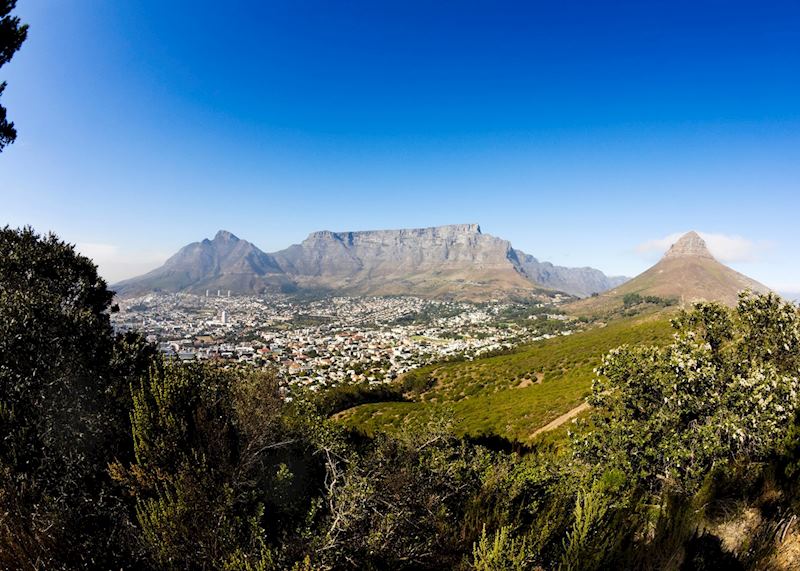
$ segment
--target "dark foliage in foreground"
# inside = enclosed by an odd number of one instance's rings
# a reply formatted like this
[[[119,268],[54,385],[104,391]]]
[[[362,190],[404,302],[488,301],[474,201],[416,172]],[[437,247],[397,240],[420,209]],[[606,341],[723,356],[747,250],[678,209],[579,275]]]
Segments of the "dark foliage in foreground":
[[[0,550],[0,563],[12,568],[23,568],[111,564],[121,552],[108,546],[121,541],[128,530],[124,507],[105,469],[110,459],[130,457],[130,383],[147,369],[154,356],[153,349],[135,335],[114,336],[109,321],[112,296],[90,260],[75,254],[74,249],[53,236],[39,237],[29,229],[20,231],[0,230],[0,423]]]
[[[456,438],[449,415],[408,421],[397,434],[369,437],[345,430],[327,417],[345,406],[425,388],[424,374],[401,387],[339,389],[317,400],[283,401],[274,374],[225,371],[212,365],[163,363],[137,335],[115,336],[109,322],[112,297],[91,262],[54,237],[6,228],[0,232],[0,531],[0,569],[474,569],[487,571],[534,569],[765,569],[777,566],[776,549],[787,536],[797,535],[793,516],[800,493],[800,425],[797,421],[800,321],[795,307],[773,296],[743,296],[736,310],[704,303],[676,318],[674,342],[666,347],[622,347],[605,357],[592,396],[593,412],[566,444],[523,447],[488,436],[472,440]],[[725,524],[750,521],[746,542],[725,534]]]
[[[16,5],[16,0],[0,0],[0,67],[9,62],[25,40],[27,36],[28,25],[21,24],[19,18],[11,15]],[[17,133],[13,122],[8,121],[6,108],[0,104],[0,153],[7,144],[13,143],[16,139]],[[6,82],[0,82],[0,96],[7,86]]]

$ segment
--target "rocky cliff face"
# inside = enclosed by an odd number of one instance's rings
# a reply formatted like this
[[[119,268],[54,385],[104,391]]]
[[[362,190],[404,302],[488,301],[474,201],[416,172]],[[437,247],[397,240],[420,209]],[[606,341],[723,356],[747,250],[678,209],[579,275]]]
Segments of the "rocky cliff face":
[[[397,294],[410,293],[429,296],[449,295],[476,299],[493,297],[499,293],[530,290],[531,284],[512,263],[513,251],[509,242],[483,233],[477,224],[463,224],[428,228],[353,232],[314,232],[300,244],[274,254],[274,258],[284,271],[302,287],[322,287],[356,294]]]
[[[325,289],[348,294],[407,294],[482,299],[516,293],[523,294],[538,286],[582,296],[605,290],[619,282],[591,268],[566,268],[552,265],[514,249],[508,241],[482,233],[478,224],[461,224],[427,228],[352,232],[315,231],[302,243],[273,254],[266,254],[251,244],[223,230],[213,239],[187,245],[157,270],[114,286],[125,295],[154,289],[201,292],[206,289],[230,289],[237,293],[256,293],[265,289]]]
[[[704,240],[694,231],[690,231],[679,238],[679,240],[672,244],[668,251],[664,254],[663,259],[669,259],[689,257],[694,257],[710,259],[714,259],[713,255],[709,251]]]
[[[482,233],[477,223],[417,229],[387,230],[337,233],[328,231],[314,232],[301,244],[275,254],[275,258],[288,274],[311,276],[348,276],[360,272],[368,272],[374,275],[438,270],[464,266],[489,267],[507,266],[511,247],[510,242]]]
[[[557,266],[549,262],[540,262],[536,258],[521,251],[515,250],[519,266],[527,278],[533,282],[553,289],[566,292],[579,297],[587,297],[594,293],[600,293],[624,283],[628,278],[621,276],[607,276],[599,270],[590,267],[572,268]]]

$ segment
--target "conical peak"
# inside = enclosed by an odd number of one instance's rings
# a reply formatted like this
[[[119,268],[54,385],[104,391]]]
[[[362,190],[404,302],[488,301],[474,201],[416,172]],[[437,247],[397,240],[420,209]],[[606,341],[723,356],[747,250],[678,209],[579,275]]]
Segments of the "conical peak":
[[[679,238],[670,248],[664,256],[664,259],[683,257],[700,257],[714,259],[705,242],[698,233],[694,231],[690,231]]]

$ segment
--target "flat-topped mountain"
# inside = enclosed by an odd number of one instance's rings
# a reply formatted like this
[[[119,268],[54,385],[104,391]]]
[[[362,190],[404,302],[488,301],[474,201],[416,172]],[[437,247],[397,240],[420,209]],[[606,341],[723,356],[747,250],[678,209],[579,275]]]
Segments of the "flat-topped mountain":
[[[700,235],[693,231],[685,234],[671,246],[658,263],[634,278],[596,297],[576,302],[573,306],[574,311],[589,313],[611,309],[621,306],[626,295],[637,294],[643,297],[652,296],[674,300],[681,304],[686,304],[698,301],[718,301],[731,306],[737,304],[738,293],[746,289],[761,293],[769,291],[767,287],[717,261],[708,249]]]
[[[443,270],[468,264],[480,267],[496,265],[506,259],[511,248],[510,242],[482,233],[477,224],[464,224],[428,228],[350,232],[314,232],[299,245],[293,246],[275,255],[287,273],[310,276],[351,276],[366,270],[383,275],[434,270]]]
[[[266,254],[247,241],[240,240],[228,232],[220,231],[214,239],[190,244],[182,249],[161,267],[143,276],[122,282],[114,286],[121,295],[129,295],[154,290],[201,292],[206,290],[229,289],[234,293],[257,293],[267,290],[313,289],[352,294],[376,295],[409,294],[425,296],[449,296],[473,299],[486,299],[500,295],[522,294],[537,288],[553,289],[580,296],[603,291],[620,283],[625,278],[609,278],[596,269],[559,267],[514,249],[508,241],[483,233],[477,224],[462,224],[427,228],[347,232],[320,231],[311,233],[302,243],[272,254]]]
[[[531,282],[515,268],[509,257],[513,251],[509,242],[481,232],[477,224],[465,224],[429,228],[354,232],[316,232],[300,243],[274,255],[287,274],[292,276],[301,287],[322,287],[365,294],[395,294],[412,293],[435,296],[453,294],[459,297],[491,297],[500,293],[522,292],[531,288]]]

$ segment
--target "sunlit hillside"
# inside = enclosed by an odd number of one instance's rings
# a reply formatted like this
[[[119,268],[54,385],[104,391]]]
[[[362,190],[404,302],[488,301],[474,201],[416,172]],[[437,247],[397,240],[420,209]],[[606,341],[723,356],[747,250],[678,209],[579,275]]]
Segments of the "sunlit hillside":
[[[397,427],[407,418],[429,413],[439,407],[450,407],[454,412],[459,432],[473,436],[493,434],[524,442],[530,442],[536,430],[581,404],[590,391],[595,368],[605,353],[623,344],[660,344],[670,339],[671,329],[666,313],[658,313],[642,317],[625,319],[569,336],[563,336],[538,342],[509,354],[467,361],[432,365],[410,373],[409,378],[399,380],[420,391],[411,402],[389,402],[365,404],[339,414],[339,418],[347,424],[370,432]]]

